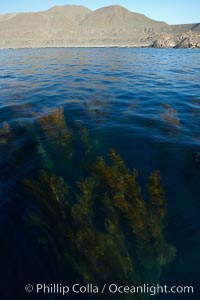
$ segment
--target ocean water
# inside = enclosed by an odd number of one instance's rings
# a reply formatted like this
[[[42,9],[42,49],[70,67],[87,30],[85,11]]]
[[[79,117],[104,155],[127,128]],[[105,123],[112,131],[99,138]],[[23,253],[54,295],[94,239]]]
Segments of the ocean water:
[[[1,275],[5,292],[9,282],[15,279],[14,287],[7,299],[27,299],[24,290],[20,288],[27,279],[33,280],[40,276],[44,279],[48,272],[50,278],[65,278],[60,272],[58,277],[52,265],[43,260],[43,248],[39,249],[31,233],[24,225],[24,217],[30,204],[29,199],[25,199],[21,183],[32,175],[35,179],[39,165],[35,150],[38,140],[34,138],[36,124],[42,118],[58,109],[62,109],[68,126],[77,134],[77,124],[87,128],[97,155],[106,155],[111,148],[115,149],[124,160],[130,169],[137,169],[139,173],[138,180],[145,193],[147,178],[153,170],[159,170],[161,175],[168,204],[167,222],[165,234],[168,241],[176,247],[176,256],[162,275],[161,282],[171,284],[181,284],[197,286],[200,275],[199,269],[200,259],[200,195],[199,191],[200,175],[200,56],[199,50],[169,49],[78,48],[61,49],[44,49],[0,50],[0,204],[1,230],[0,234],[2,247],[1,261],[3,265]],[[75,178],[79,176],[80,166],[67,169]],[[190,295],[191,299],[196,295]]]

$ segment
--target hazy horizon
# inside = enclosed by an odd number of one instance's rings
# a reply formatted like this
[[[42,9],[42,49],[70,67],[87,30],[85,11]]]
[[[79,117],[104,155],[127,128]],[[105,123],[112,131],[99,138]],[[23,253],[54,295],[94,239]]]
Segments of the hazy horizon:
[[[101,0],[94,1],[90,0],[89,1],[79,0],[43,0],[42,2],[38,0],[33,1],[27,0],[22,0],[17,2],[13,0],[9,0],[5,2],[2,0],[0,0],[0,14],[12,13],[23,12],[34,12],[46,10],[54,6],[59,5],[81,5],[93,10],[103,7],[111,5],[120,5],[124,7],[133,12],[140,13],[152,19],[159,21],[163,21],[169,24],[180,24],[199,23],[200,21],[199,15],[200,7],[200,0],[183,1],[179,0],[175,1],[171,0],[165,1],[165,3],[161,2],[158,0],[151,1],[145,0],[141,0],[139,3],[128,0],[116,0],[112,1],[108,0],[101,1]]]

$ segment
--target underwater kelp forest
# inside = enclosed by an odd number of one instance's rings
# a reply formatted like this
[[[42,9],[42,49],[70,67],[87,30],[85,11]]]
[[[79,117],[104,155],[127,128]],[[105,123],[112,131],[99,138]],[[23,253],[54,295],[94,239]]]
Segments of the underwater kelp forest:
[[[200,80],[200,52],[194,49],[106,48],[47,48],[43,49],[14,49],[0,50],[0,260],[0,300],[60,300],[64,299],[147,300],[154,298],[160,300],[199,299],[200,257],[200,203],[199,199],[200,169]],[[155,288],[162,287],[177,287],[176,293],[165,293]],[[184,292],[183,287],[192,287],[193,291]],[[65,286],[65,296],[61,293]],[[76,290],[82,288],[81,293]]]
[[[108,283],[139,286],[145,283],[154,284],[161,282],[176,254],[176,249],[167,237],[166,230],[169,221],[167,209],[168,201],[166,197],[161,173],[157,170],[152,170],[142,187],[139,183],[139,170],[129,168],[126,163],[116,150],[111,148],[105,152],[97,137],[78,121],[69,127],[64,109],[61,108],[39,117],[34,123],[24,125],[19,123],[15,134],[8,124],[4,123],[0,130],[0,139],[1,159],[5,160],[9,153],[11,144],[15,142],[15,135],[18,131],[22,133],[25,141],[30,136],[28,143],[14,153],[12,162],[5,167],[4,174],[10,171],[14,193],[5,198],[3,222],[7,229],[1,232],[1,257],[5,258],[2,264],[5,275],[5,284],[17,276],[18,280],[16,286],[23,286],[28,282],[60,282],[101,285]],[[145,295],[125,295],[121,296],[114,294],[112,299],[147,299],[153,296]],[[12,254],[12,243],[18,245],[18,254]],[[112,295],[104,294],[101,299],[110,299]],[[6,299],[12,299],[14,288]],[[18,199],[13,203],[9,202],[13,198]],[[55,299],[60,299],[58,295],[54,295]],[[4,186],[11,184],[5,181]],[[93,296],[87,295],[88,300]],[[30,154],[33,161],[30,163]]]

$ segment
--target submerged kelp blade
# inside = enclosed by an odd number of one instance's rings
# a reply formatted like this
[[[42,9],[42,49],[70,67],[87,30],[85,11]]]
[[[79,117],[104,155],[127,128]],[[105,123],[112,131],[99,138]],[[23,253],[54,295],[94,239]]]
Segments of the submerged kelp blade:
[[[151,278],[151,282],[156,282],[160,276],[163,267],[168,265],[175,255],[175,249],[165,241],[163,230],[165,226],[166,205],[162,205],[166,202],[163,189],[159,175],[159,173],[155,172],[150,176],[149,190],[150,192],[152,205],[145,201],[141,193],[141,189],[137,183],[137,171],[131,172],[117,153],[112,150],[109,155],[113,161],[109,166],[102,157],[99,158],[95,167],[95,176],[97,184],[96,193],[99,197],[100,202],[105,198],[107,198],[107,206],[103,210],[109,212],[113,206],[120,212],[119,216],[123,225],[126,220],[126,231],[128,226],[132,233],[134,251],[133,252],[140,264],[143,271],[144,278]],[[161,213],[162,209],[162,216],[153,214],[152,209],[154,203],[154,211]]]
[[[72,142],[72,132],[69,128],[65,120],[64,112],[62,108],[60,108],[47,115],[45,115],[39,120],[39,124],[43,134],[41,139],[40,148],[39,148],[48,165],[49,165],[49,160],[56,161],[53,168],[57,168],[63,171],[65,169],[70,168],[70,162],[72,158],[73,153]]]
[[[88,131],[80,126],[80,133],[75,135],[66,124],[63,110],[58,110],[53,114],[43,117],[39,124],[45,139],[39,138],[38,152],[43,162],[44,170],[39,172],[38,178],[27,179],[25,183],[28,197],[36,204],[27,219],[39,241],[47,251],[52,248],[64,270],[71,269],[80,281],[100,284],[113,281],[123,284],[130,283],[140,284],[144,282],[155,283],[160,279],[164,267],[168,266],[175,254],[175,250],[165,239],[165,230],[167,202],[164,193],[159,172],[153,172],[149,179],[149,200],[143,197],[142,190],[137,181],[138,174],[136,170],[132,171],[128,168],[125,162],[115,150],[110,151],[108,157],[99,156],[95,158],[95,152]],[[76,147],[74,145],[80,145],[82,149]],[[87,166],[83,162],[84,158]],[[77,181],[76,186],[73,181]]]
[[[8,123],[4,122],[2,126],[0,128],[0,163],[5,161],[6,158],[9,151],[10,151],[10,146],[9,148],[11,141],[12,143],[12,134],[10,126]]]

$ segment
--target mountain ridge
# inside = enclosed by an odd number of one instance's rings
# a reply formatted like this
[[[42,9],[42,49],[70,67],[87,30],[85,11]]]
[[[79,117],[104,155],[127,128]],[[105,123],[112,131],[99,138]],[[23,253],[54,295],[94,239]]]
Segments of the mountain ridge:
[[[93,11],[84,6],[78,5],[65,5],[63,6],[55,6],[41,12],[15,13],[0,15],[0,48],[53,47],[86,46],[90,46],[149,47],[170,48],[168,47],[200,48],[200,23],[190,24],[170,25],[164,22],[153,20],[140,13],[134,13],[119,5],[114,5],[103,7]]]

